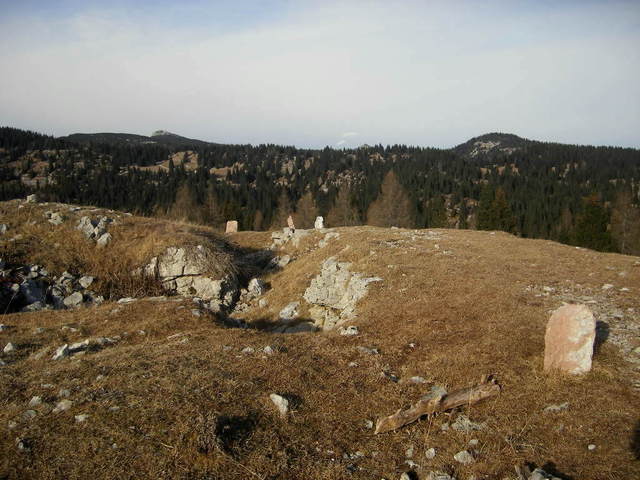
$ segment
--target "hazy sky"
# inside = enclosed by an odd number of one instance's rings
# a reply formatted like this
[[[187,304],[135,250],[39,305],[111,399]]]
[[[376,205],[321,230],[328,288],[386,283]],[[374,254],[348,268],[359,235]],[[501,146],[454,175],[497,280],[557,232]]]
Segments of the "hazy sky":
[[[328,145],[349,147],[364,143],[405,144],[449,147],[486,132],[501,131],[541,140],[640,147],[640,1],[446,1],[230,1],[32,1],[0,0],[0,124],[55,134],[114,131],[147,134],[161,128],[191,137],[226,143],[275,143],[314,147]]]

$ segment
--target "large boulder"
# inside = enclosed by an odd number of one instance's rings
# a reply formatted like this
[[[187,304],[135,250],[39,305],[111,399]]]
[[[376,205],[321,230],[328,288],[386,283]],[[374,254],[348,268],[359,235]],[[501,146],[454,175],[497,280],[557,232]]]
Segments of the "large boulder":
[[[331,329],[355,316],[356,303],[366,295],[369,283],[381,281],[380,277],[367,277],[359,273],[354,273],[350,271],[351,264],[346,262],[338,262],[334,256],[323,262],[320,274],[313,279],[304,294],[303,298],[312,305],[310,313],[317,326],[327,329]]]
[[[554,311],[546,327],[544,366],[545,371],[558,370],[572,374],[581,374],[590,371],[592,363],[592,358],[596,333],[596,322],[591,311],[587,306],[577,304],[563,306]]]

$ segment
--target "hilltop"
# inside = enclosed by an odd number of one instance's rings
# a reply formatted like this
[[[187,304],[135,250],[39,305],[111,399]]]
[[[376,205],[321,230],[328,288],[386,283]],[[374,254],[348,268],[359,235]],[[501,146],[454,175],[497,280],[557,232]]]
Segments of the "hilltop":
[[[423,479],[436,470],[458,478],[514,478],[514,466],[531,463],[561,477],[578,479],[631,478],[640,475],[637,406],[640,400],[640,301],[640,258],[594,251],[497,232],[448,229],[406,229],[363,226],[289,231],[240,232],[223,236],[206,227],[81,206],[15,201],[0,203],[0,212],[7,231],[0,237],[5,289],[15,283],[65,285],[81,294],[81,307],[10,313],[0,317],[0,345],[12,344],[0,368],[0,477],[5,478],[292,478],[396,479],[405,470]],[[567,301],[588,304],[598,320],[598,343],[592,371],[581,378],[543,373],[544,330],[551,311]],[[473,385],[485,374],[494,374],[503,390],[496,398],[421,420],[389,433],[373,435],[374,421],[413,402],[433,388],[456,389]],[[269,395],[277,394],[289,400],[289,412],[281,416]],[[476,458],[467,466],[452,459],[454,454],[467,448]],[[95,277],[86,289],[76,281],[87,276]]]
[[[149,136],[125,133],[75,133],[63,137],[59,137],[59,140],[82,144],[109,144],[116,145],[120,144],[129,145],[133,144],[146,145],[151,145],[156,144],[168,146],[177,146],[188,147],[214,145],[214,143],[195,139],[188,138],[163,130],[156,130]]]

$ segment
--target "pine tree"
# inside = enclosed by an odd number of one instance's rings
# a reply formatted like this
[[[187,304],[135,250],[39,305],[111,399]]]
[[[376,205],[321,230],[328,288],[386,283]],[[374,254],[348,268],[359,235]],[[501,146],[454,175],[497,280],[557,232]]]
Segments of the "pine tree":
[[[360,225],[361,221],[357,211],[353,205],[351,199],[351,190],[347,185],[343,185],[339,189],[333,204],[327,215],[326,224],[333,227],[338,226],[349,226]]]
[[[468,216],[469,214],[465,198],[463,197],[461,200],[458,215],[458,229],[465,229],[469,228],[468,221]]]
[[[611,231],[613,239],[620,252],[624,254],[640,255],[640,207],[633,204],[633,197],[631,191],[628,190],[617,193],[611,217]]]
[[[296,211],[293,217],[296,228],[306,229],[313,228],[315,220],[318,214],[317,208],[313,198],[312,192],[308,191],[298,201],[296,207]]]
[[[606,210],[595,194],[585,198],[582,212],[577,218],[573,240],[573,244],[600,251],[613,251],[613,244],[610,233],[608,230],[608,224],[609,218]]]
[[[396,175],[391,169],[384,178],[379,195],[373,203],[371,203],[367,212],[367,224],[382,227],[389,227],[394,226],[404,228],[410,228],[414,226],[413,216],[414,218],[413,206],[405,191],[399,182]]]
[[[495,220],[495,229],[511,233],[515,232],[516,221],[503,189],[499,187],[495,192],[495,196],[492,205],[493,213],[493,217]]]
[[[287,219],[293,212],[292,206],[286,189],[284,187],[281,191],[278,201],[277,208],[273,216],[271,223],[271,230],[279,230],[287,226]]]
[[[495,216],[495,211],[493,207],[495,196],[493,188],[490,184],[486,184],[481,191],[478,205],[477,222],[477,230],[494,230],[497,222]]]
[[[448,218],[447,213],[444,202],[441,196],[437,194],[437,196],[431,199],[428,206],[427,213],[427,226],[430,228],[444,228],[448,227]]]

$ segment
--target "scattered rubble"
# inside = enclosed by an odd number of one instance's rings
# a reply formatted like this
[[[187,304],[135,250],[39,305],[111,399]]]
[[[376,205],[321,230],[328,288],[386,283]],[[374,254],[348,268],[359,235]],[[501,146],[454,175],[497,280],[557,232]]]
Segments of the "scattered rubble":
[[[58,277],[50,275],[48,271],[38,265],[25,265],[13,266],[8,269],[6,265],[0,272],[0,278],[7,280],[0,285],[0,310],[8,312],[22,311],[27,312],[48,309],[56,309],[75,308],[85,305],[97,305],[103,302],[104,298],[95,294],[82,284],[77,277],[66,271]],[[91,277],[81,277],[86,279]]]

